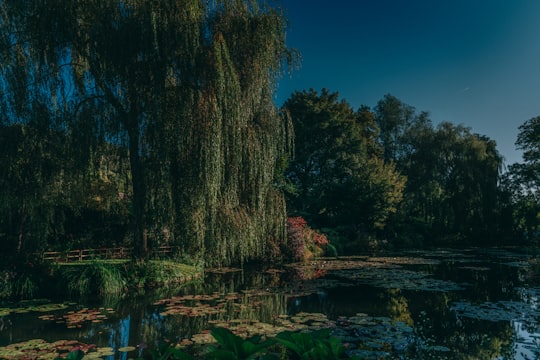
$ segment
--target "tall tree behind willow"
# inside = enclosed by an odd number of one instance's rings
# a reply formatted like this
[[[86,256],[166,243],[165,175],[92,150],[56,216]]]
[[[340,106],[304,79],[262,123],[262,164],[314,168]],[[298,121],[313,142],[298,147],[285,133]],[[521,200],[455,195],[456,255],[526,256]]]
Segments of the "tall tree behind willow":
[[[433,128],[430,123],[417,124],[415,134],[411,133],[414,146],[407,158],[403,159],[403,170],[408,179],[402,210],[404,228],[400,232],[410,236],[418,236],[431,243],[443,242],[455,244],[460,241],[473,241],[477,244],[483,241],[492,240],[497,234],[499,220],[498,203],[499,198],[498,183],[502,160],[494,141],[484,136],[471,133],[470,128],[445,122]]]
[[[526,121],[520,126],[516,144],[516,148],[523,151],[523,162],[512,164],[504,175],[501,183],[501,187],[507,195],[506,209],[511,213],[512,241],[521,241],[536,245],[540,243],[540,166],[540,116],[536,116]]]
[[[398,163],[401,158],[405,156],[408,141],[407,136],[407,131],[414,121],[415,115],[415,108],[406,104],[391,94],[387,94],[379,101],[375,107],[375,116],[376,122],[379,128],[379,140],[382,145],[384,160],[388,162],[393,161]]]
[[[365,105],[356,111],[344,100],[339,100],[339,94],[323,89],[320,94],[313,90],[293,93],[283,106],[290,114],[295,128],[295,157],[290,163],[287,173],[289,179],[296,189],[296,193],[289,197],[289,211],[293,214],[304,216],[316,226],[337,229],[341,236],[350,241],[361,235],[370,234],[384,229],[389,216],[395,212],[402,198],[402,193],[406,180],[396,172],[394,164],[383,162],[381,145],[377,142],[378,128],[373,114]]]
[[[251,257],[259,258],[268,253],[268,240],[279,241],[284,237],[285,210],[282,196],[273,186],[275,162],[287,152],[288,124],[276,111],[271,100],[276,78],[291,55],[285,45],[283,16],[276,10],[253,1],[226,0],[209,2],[200,0],[156,1],[135,0],[131,1],[63,0],[41,1],[24,0],[1,2],[2,52],[2,107],[11,122],[25,122],[34,109],[28,105],[44,97],[48,113],[69,112],[68,121],[61,127],[84,148],[82,159],[95,157],[100,141],[128,149],[135,251],[141,257],[147,256],[149,220],[173,232],[186,248],[212,252],[213,262],[227,262]]]

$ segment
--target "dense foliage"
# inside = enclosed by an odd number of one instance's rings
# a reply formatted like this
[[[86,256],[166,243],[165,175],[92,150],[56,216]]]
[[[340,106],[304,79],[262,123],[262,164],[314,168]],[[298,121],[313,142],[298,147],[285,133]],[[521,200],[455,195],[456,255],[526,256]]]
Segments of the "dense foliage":
[[[403,247],[433,246],[466,244],[475,245],[499,244],[512,238],[509,213],[512,203],[505,190],[500,187],[503,160],[494,141],[485,136],[472,133],[469,128],[444,122],[434,127],[427,112],[416,113],[415,108],[388,94],[371,110],[364,105],[355,111],[337,94],[324,90],[319,94],[313,90],[293,93],[284,106],[291,116],[295,129],[295,156],[286,172],[292,188],[288,193],[290,213],[304,216],[317,228],[322,229],[348,251],[359,251],[371,249],[382,243]],[[518,143],[526,144],[523,132]]]
[[[506,205],[503,210],[507,212],[509,220],[506,222],[507,232],[511,233],[517,241],[531,245],[538,246],[540,242],[540,200],[539,196],[540,182],[540,117],[536,116],[523,123],[519,128],[518,138],[516,142],[517,148],[523,151],[523,163],[512,164],[504,175],[501,182],[501,188],[506,196]]]
[[[292,188],[288,194],[288,212],[303,216],[319,228],[332,229],[336,242],[345,237],[352,241],[358,240],[362,241],[375,231],[383,229],[390,215],[395,212],[401,200],[405,179],[396,172],[395,164],[383,161],[381,157],[382,147],[377,141],[378,128],[373,114],[364,106],[355,112],[348,103],[339,99],[339,94],[324,90],[319,94],[313,90],[293,93],[283,106],[292,118],[295,131],[295,157],[290,163],[286,173]]]
[[[306,219],[305,229],[318,229],[343,252],[371,250],[381,244],[405,247],[472,244],[481,245],[517,241],[536,243],[540,228],[538,199],[539,117],[523,123],[516,145],[524,151],[524,164],[513,164],[503,176],[503,161],[494,141],[463,126],[445,122],[434,127],[427,112],[420,112],[391,95],[384,96],[372,109],[364,105],[356,109],[330,91],[295,91],[279,110],[273,102],[276,79],[298,59],[285,43],[286,21],[279,9],[254,0],[100,1],[50,1],[21,0],[0,2],[0,168],[0,234],[5,256],[24,256],[47,249],[66,250],[71,248],[128,245],[137,257],[146,258],[154,245],[176,244],[183,254],[215,265],[281,258],[284,254],[296,259],[311,257],[297,250],[307,243],[317,255],[324,246],[313,234],[299,236],[290,219]]]
[[[111,216],[121,216],[119,238],[125,230],[124,222],[131,224],[127,242],[133,246],[138,257],[146,257],[152,244],[175,241],[188,253],[205,257],[208,263],[227,263],[275,256],[285,237],[285,201],[275,182],[275,166],[287,155],[291,140],[290,123],[275,108],[272,99],[276,78],[294,57],[285,45],[285,22],[279,10],[255,1],[226,0],[209,2],[197,0],[167,1],[47,1],[3,1],[0,5],[0,63],[0,110],[2,135],[10,139],[1,159],[8,162],[11,173],[2,175],[3,218],[0,231],[8,247],[20,253],[47,247],[71,235],[64,229],[78,222],[96,223],[101,217],[112,231]]]

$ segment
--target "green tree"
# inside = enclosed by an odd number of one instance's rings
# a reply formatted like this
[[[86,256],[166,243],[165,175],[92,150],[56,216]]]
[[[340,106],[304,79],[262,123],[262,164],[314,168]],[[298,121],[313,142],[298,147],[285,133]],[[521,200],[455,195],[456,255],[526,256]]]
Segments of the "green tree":
[[[540,117],[534,117],[525,122],[520,126],[516,146],[518,149],[523,151],[523,163],[512,164],[504,175],[500,186],[507,197],[505,203],[507,211],[511,213],[508,217],[512,219],[512,238],[525,242],[534,244],[538,244],[540,231],[540,201],[539,197],[540,181]]]
[[[436,129],[430,128],[429,125],[418,127],[412,151],[403,163],[403,171],[408,180],[402,212],[407,224],[418,224],[416,229],[408,228],[408,232],[420,232],[424,238],[453,239],[469,239],[479,237],[486,239],[496,230],[498,201],[499,194],[498,189],[499,174],[502,164],[502,159],[496,148],[495,142],[484,136],[472,134],[468,128],[447,123],[441,123]]]
[[[386,162],[397,161],[405,155],[406,145],[408,141],[407,134],[409,128],[415,117],[415,111],[414,107],[407,105],[391,94],[386,94],[377,104],[374,110],[377,124],[379,128],[379,140],[383,148],[383,155]]]
[[[537,189],[538,184],[535,180],[526,164],[517,163],[511,165],[508,170],[503,174],[500,185],[502,196],[501,207],[504,235],[509,239],[508,243],[527,243],[537,245],[540,241],[540,205],[539,193]]]
[[[25,124],[40,104],[47,114],[67,113],[59,126],[81,148],[80,156],[87,161],[96,161],[105,143],[127,152],[135,255],[142,258],[148,256],[150,220],[171,228],[187,248],[211,252],[210,260],[227,262],[250,257],[259,258],[269,253],[269,241],[279,242],[285,238],[285,206],[282,194],[274,187],[275,163],[286,154],[289,135],[287,122],[273,106],[272,96],[276,80],[284,66],[295,57],[285,46],[285,22],[280,11],[257,1],[226,0],[213,2],[194,0],[170,1],[77,1],[55,0],[46,2],[25,0],[2,2],[0,6],[1,80],[3,122]]]
[[[540,116],[530,119],[518,127],[519,132],[516,144],[516,148],[523,151],[523,158],[524,162],[531,173],[531,174],[540,172],[539,163],[540,165]],[[533,174],[538,178],[540,178],[537,174]]]
[[[48,239],[63,231],[61,226],[54,226],[55,221],[61,220],[63,214],[58,212],[59,205],[63,203],[61,170],[59,158],[63,155],[62,138],[61,134],[39,131],[31,126],[12,125],[10,126],[0,126],[0,179],[0,237],[6,239],[2,243],[4,250],[3,255],[13,255],[22,256],[28,251],[42,249]]]
[[[283,106],[292,118],[295,131],[295,157],[291,162],[287,173],[290,180],[296,188],[296,193],[290,195],[289,212],[305,217],[319,227],[344,228],[353,238],[358,231],[369,232],[384,228],[388,216],[396,210],[402,195],[404,180],[396,171],[392,164],[386,164],[379,156],[381,149],[377,141],[378,130],[373,113],[365,106],[355,112],[348,103],[339,99],[339,95],[324,89],[320,94],[313,90],[293,93]]]

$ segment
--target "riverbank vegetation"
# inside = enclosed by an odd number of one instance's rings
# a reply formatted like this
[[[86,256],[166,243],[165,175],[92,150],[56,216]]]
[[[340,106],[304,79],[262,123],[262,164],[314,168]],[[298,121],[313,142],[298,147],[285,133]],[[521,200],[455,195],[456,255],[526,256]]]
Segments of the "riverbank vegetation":
[[[150,283],[165,275],[176,276],[175,265],[164,263],[146,268],[152,250],[164,244],[179,247],[182,259],[203,260],[206,267],[257,262],[303,261],[322,255],[355,254],[380,250],[446,246],[538,245],[539,227],[538,175],[540,118],[529,119],[520,128],[516,146],[525,151],[524,162],[506,167],[494,141],[464,126],[445,122],[434,125],[427,112],[419,111],[388,93],[372,108],[363,105],[355,109],[335,91],[298,90],[279,108],[273,97],[279,76],[298,65],[299,55],[286,45],[286,19],[280,9],[258,1],[223,0],[210,2],[187,0],[170,2],[130,1],[58,1],[44,3],[33,1],[3,2],[0,6],[0,150],[0,230],[3,270],[0,281],[3,296],[32,297],[45,275],[62,268],[74,292],[83,293],[88,284],[104,293],[120,291],[150,274]],[[39,253],[62,250],[122,246],[133,248],[133,262],[125,275],[123,265],[97,262],[78,268],[74,264],[53,266],[39,261]],[[100,287],[94,281],[106,282],[111,288]]]
[[[0,299],[32,299],[38,297],[58,298],[64,297],[93,299],[98,298],[109,298],[120,299],[129,294],[134,295],[158,287],[165,289],[172,289],[177,288],[188,282],[202,279],[205,270],[199,265],[187,265],[177,260],[151,260],[143,262],[131,261],[127,259],[117,260],[97,260],[93,260],[63,263],[53,263],[25,264],[15,269],[4,269],[0,274]]]

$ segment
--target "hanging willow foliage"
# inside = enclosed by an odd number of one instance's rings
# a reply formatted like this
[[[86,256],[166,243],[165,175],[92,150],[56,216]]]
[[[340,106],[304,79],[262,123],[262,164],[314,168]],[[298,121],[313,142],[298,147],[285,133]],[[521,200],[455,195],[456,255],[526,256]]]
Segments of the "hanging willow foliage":
[[[291,148],[292,132],[291,123],[276,111],[272,98],[276,77],[282,67],[284,59],[291,60],[291,55],[285,45],[283,17],[275,10],[259,6],[256,2],[250,4],[240,1],[226,1],[216,6],[208,14],[204,37],[200,42],[203,46],[204,65],[198,78],[203,84],[187,90],[184,86],[174,93],[173,102],[183,103],[182,115],[171,119],[171,128],[176,135],[173,158],[173,182],[177,220],[176,234],[183,237],[187,251],[197,250],[207,255],[206,259],[218,264],[262,258],[276,254],[285,236],[285,204],[283,196],[275,187],[275,164]]]
[[[0,104],[5,122],[24,123],[36,103],[44,104],[49,113],[63,111],[65,122],[58,127],[70,138],[80,159],[87,162],[100,157],[100,149],[116,147],[129,156],[128,167],[132,198],[132,216],[135,252],[145,256],[148,252],[148,241],[174,241],[189,253],[202,255],[211,264],[225,264],[263,258],[274,254],[285,237],[285,203],[282,195],[275,185],[275,167],[291,148],[292,130],[290,122],[277,111],[272,99],[276,81],[286,66],[293,64],[295,56],[285,45],[285,20],[279,10],[255,0],[161,0],[121,0],[111,1],[89,0],[5,0],[0,2],[1,51]],[[161,235],[166,229],[169,234],[165,240]]]

